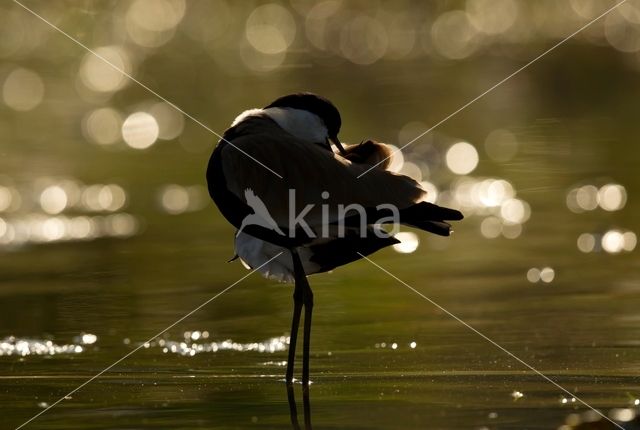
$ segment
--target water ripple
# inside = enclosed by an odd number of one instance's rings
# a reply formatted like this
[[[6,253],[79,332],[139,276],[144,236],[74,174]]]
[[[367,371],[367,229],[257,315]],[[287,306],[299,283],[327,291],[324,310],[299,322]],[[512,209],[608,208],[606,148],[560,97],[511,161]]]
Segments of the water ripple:
[[[273,353],[287,350],[289,343],[289,337],[285,336],[273,337],[260,342],[240,343],[230,339],[219,341],[209,341],[199,342],[200,339],[206,339],[199,331],[184,332],[184,339],[180,341],[176,341],[169,339],[161,339],[143,344],[145,348],[150,348],[154,347],[161,348],[163,353],[169,353],[178,354],[184,356],[194,356],[201,353],[214,353],[220,351],[234,351],[243,352],[254,351],[262,353]]]
[[[27,338],[20,338],[13,336],[6,336],[0,343],[0,356],[19,356],[23,357],[32,355],[49,356],[64,354],[78,354],[85,351],[85,346],[95,343],[98,337],[93,334],[88,333],[84,333],[72,339],[74,343],[64,344],[57,344],[50,340]]]

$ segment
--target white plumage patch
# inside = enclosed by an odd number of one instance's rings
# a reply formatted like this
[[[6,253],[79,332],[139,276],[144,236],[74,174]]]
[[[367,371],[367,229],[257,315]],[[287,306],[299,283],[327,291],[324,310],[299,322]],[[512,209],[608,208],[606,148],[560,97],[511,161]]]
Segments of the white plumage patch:
[[[232,128],[247,118],[252,116],[256,116],[261,114],[263,113],[263,109],[255,108],[253,109],[246,110],[239,115],[235,118],[231,125]]]
[[[265,115],[273,120],[284,130],[290,134],[302,140],[313,143],[324,143],[328,137],[328,131],[322,119],[314,113],[301,109],[289,108],[272,107],[265,109],[250,109],[243,112],[235,118],[231,125],[233,127],[250,117],[255,116]]]
[[[264,241],[242,232],[235,237],[235,251],[245,266],[251,269],[258,268],[258,272],[262,274],[265,278],[276,280],[280,282],[288,282],[292,283],[295,281],[292,258],[289,250],[284,248]],[[318,272],[320,268],[317,264],[309,261],[312,255],[310,248],[300,247],[298,251],[306,275]],[[280,253],[279,256],[270,261],[269,260]]]
[[[264,113],[272,119],[283,129],[292,135],[302,140],[313,143],[324,143],[328,137],[328,131],[322,119],[318,116],[308,111],[294,108],[287,108],[273,107],[262,110]]]

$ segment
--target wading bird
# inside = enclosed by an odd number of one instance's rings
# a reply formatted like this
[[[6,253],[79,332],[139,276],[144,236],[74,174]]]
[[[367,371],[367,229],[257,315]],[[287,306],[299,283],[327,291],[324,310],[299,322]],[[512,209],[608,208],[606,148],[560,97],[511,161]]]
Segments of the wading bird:
[[[298,327],[303,306],[305,311],[302,382],[305,387],[309,384],[309,351],[313,295],[305,275],[327,271],[354,261],[399,241],[378,225],[385,223],[400,223],[445,236],[450,235],[450,225],[445,221],[463,219],[460,212],[423,201],[425,192],[414,179],[387,171],[391,152],[388,146],[372,141],[344,147],[337,137],[342,123],[338,109],[328,100],[312,93],[298,93],[279,98],[264,108],[245,111],[235,119],[213,152],[207,168],[208,191],[225,218],[239,230],[235,238],[235,253],[249,268],[257,268],[266,277],[295,283],[293,298],[294,304],[286,377],[287,384],[292,383]]]

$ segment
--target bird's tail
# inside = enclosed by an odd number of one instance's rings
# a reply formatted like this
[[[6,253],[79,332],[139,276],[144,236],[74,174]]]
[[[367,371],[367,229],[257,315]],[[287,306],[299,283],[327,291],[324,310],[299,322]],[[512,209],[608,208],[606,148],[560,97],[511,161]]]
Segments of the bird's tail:
[[[427,231],[442,236],[449,236],[451,233],[451,225],[447,221],[457,221],[463,219],[463,215],[460,211],[435,205],[427,202],[420,202],[400,211],[400,219],[401,223]]]
[[[387,234],[383,231],[372,227],[367,227],[365,235],[356,229],[349,229],[345,231],[345,236],[327,241],[319,242],[306,246],[310,253],[310,261],[319,265],[318,272],[324,272],[349,263],[371,254],[385,247],[399,243],[401,242],[394,237]]]

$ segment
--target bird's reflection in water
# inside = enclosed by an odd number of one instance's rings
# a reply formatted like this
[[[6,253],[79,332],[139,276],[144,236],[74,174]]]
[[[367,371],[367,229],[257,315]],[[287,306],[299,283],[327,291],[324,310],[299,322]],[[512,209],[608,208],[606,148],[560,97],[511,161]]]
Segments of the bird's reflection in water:
[[[287,394],[290,411],[290,415],[292,427],[295,430],[301,430],[301,428],[298,419],[297,406],[295,398],[294,389],[293,384],[287,384]],[[309,386],[303,386],[303,403],[304,425],[304,430],[312,430],[310,403],[309,390]]]

